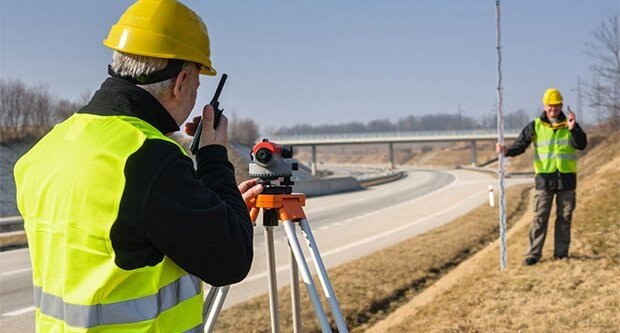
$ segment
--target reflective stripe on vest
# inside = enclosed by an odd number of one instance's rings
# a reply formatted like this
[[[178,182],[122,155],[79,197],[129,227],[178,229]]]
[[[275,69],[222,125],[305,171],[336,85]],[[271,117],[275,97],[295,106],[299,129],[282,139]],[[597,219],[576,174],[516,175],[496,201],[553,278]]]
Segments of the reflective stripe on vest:
[[[41,287],[34,286],[35,306],[43,314],[63,321],[70,326],[84,328],[90,328],[103,325],[138,322],[155,318],[162,312],[167,310],[188,299],[201,293],[201,284],[199,279],[190,275],[185,275],[172,283],[161,288],[157,294],[116,303],[106,304],[84,305],[65,303],[61,297],[49,293],[43,292]]]
[[[15,164],[15,173],[18,208],[24,219],[33,269],[33,283],[35,287],[37,309],[35,315],[37,332],[60,331],[83,332],[88,331],[175,332],[190,331],[202,325],[202,288],[198,279],[191,276],[165,255],[160,263],[131,270],[122,269],[115,264],[115,255],[110,238],[110,231],[118,217],[126,181],[124,171],[127,160],[149,140],[162,140],[174,144],[184,153],[180,146],[146,122],[134,117],[75,114],[56,126]]]
[[[570,131],[566,126],[554,128],[540,120],[540,118],[535,118],[535,130],[534,145],[535,149],[534,156],[534,167],[536,173],[552,173],[558,171],[565,173],[576,173],[576,159],[575,150],[570,143],[571,135]]]

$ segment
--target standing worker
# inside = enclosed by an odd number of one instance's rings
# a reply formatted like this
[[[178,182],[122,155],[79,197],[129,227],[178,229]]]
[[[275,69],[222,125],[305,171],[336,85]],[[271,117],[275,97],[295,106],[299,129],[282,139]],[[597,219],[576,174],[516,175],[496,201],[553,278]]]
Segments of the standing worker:
[[[571,237],[571,221],[576,202],[575,192],[577,164],[575,150],[582,150],[586,148],[587,138],[585,133],[576,122],[574,113],[569,110],[568,117],[562,112],[563,102],[562,96],[556,88],[550,88],[545,91],[542,101],[545,110],[540,116],[526,126],[509,149],[498,143],[495,151],[510,157],[522,154],[533,141],[535,151],[534,155],[535,183],[536,187],[534,209],[534,219],[529,232],[530,247],[524,261],[524,265],[534,265],[541,259],[542,251],[546,236],[548,221],[550,215],[552,203],[555,196],[557,215],[555,223],[554,248],[554,258],[563,259],[568,257]]]
[[[216,75],[210,60],[210,49],[207,28],[199,16],[183,4],[173,0],[139,0],[127,9],[110,31],[104,45],[114,50],[110,74],[86,106],[55,127],[18,161],[15,168],[18,207],[24,219],[32,262],[37,332],[201,332],[203,301],[201,280],[216,286],[234,284],[247,276],[253,257],[253,230],[246,204],[263,189],[252,180],[236,186],[233,167],[227,156],[227,120],[223,115],[217,128],[213,129],[214,110],[210,105],[202,110],[203,126],[197,158],[197,171],[182,148],[168,136],[179,129],[194,107],[200,75]],[[192,135],[197,127],[196,121],[185,128]]]

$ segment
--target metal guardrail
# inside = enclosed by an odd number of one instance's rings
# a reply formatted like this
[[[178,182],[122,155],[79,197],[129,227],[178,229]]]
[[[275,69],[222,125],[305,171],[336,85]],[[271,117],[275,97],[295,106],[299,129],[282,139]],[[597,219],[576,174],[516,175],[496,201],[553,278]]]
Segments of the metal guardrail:
[[[10,216],[6,217],[0,217],[0,226],[11,225],[21,223],[23,223],[23,218],[20,216]]]
[[[18,230],[23,230],[23,218],[20,216],[10,216],[6,217],[0,217],[0,232],[6,232]]]
[[[407,175],[406,171],[400,170],[402,171],[391,171],[383,174],[375,175],[364,177],[355,177],[362,186],[366,187],[378,185],[390,182],[403,178]]]

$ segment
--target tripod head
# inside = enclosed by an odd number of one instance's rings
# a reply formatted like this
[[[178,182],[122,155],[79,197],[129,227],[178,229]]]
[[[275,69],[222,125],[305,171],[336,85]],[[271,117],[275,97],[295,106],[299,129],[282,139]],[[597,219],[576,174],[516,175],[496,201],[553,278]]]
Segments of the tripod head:
[[[293,157],[293,152],[292,147],[287,147],[271,142],[266,138],[252,147],[251,157],[251,161],[248,168],[249,176],[259,178],[258,183],[264,186],[263,194],[291,194],[294,183],[291,179],[292,175],[292,171],[298,170],[298,163],[287,160]],[[273,184],[272,181],[279,181],[278,184]]]

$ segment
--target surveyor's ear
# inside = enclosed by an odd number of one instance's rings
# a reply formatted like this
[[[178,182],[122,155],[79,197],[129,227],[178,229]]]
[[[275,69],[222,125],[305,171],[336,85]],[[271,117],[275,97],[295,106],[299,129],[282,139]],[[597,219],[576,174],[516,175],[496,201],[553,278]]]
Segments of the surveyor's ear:
[[[189,75],[188,75],[187,71],[183,70],[181,70],[178,75],[174,78],[174,83],[172,89],[172,98],[175,99],[181,98],[183,89],[187,89]]]

